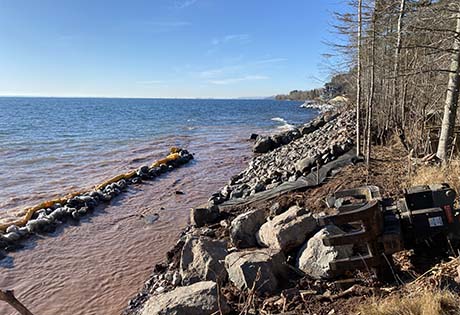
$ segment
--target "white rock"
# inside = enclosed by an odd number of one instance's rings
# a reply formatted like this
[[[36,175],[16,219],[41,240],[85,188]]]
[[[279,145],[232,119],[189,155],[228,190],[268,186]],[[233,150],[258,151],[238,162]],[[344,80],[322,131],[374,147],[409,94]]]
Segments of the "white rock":
[[[308,275],[316,279],[325,279],[330,277],[330,267],[329,263],[336,259],[346,258],[352,256],[353,252],[353,245],[327,246],[323,244],[323,240],[329,235],[335,235],[343,233],[341,229],[334,225],[330,225],[317,232],[314,236],[308,240],[307,244],[300,250],[297,261],[297,267]]]
[[[257,239],[260,244],[274,249],[278,249],[286,252],[303,244],[309,234],[311,234],[317,227],[317,222],[310,212],[297,206],[293,206],[283,213],[276,216],[271,220],[262,225],[257,235]]]
[[[217,293],[217,283],[210,281],[206,281],[200,282],[191,285],[177,288],[169,292],[151,296],[144,306],[140,314],[143,315],[197,315],[218,313],[219,307],[225,315],[229,312],[229,308],[224,299],[218,300],[219,297]]]
[[[231,222],[230,235],[231,240],[234,245],[239,248],[246,248],[253,247],[257,245],[256,233],[265,221],[266,219],[266,212],[261,209],[256,209],[258,210],[253,210],[243,213],[238,216]]]

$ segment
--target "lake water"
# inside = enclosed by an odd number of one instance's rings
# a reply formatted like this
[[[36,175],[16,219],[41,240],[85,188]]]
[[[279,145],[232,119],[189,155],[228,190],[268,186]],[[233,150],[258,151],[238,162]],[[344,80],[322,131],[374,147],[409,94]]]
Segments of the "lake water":
[[[244,168],[251,155],[249,137],[251,133],[269,133],[311,120],[318,112],[299,108],[300,102],[282,102],[271,100],[193,100],[169,99],[44,98],[0,98],[0,221],[11,221],[21,209],[72,191],[88,189],[110,177],[151,163],[167,154],[170,146],[182,146],[195,154],[195,160],[188,165],[137,187],[132,188],[78,223],[61,226],[52,234],[35,236],[25,242],[23,250],[11,253],[0,261],[0,288],[14,289],[19,299],[35,313],[43,315],[60,314],[119,314],[130,298],[140,289],[155,263],[161,262],[187,223],[190,207],[203,203],[232,176]],[[140,215],[159,213],[159,220],[149,225]],[[11,315],[16,314],[9,307],[0,303],[0,314]],[[175,195],[176,190],[184,191],[185,195]]]

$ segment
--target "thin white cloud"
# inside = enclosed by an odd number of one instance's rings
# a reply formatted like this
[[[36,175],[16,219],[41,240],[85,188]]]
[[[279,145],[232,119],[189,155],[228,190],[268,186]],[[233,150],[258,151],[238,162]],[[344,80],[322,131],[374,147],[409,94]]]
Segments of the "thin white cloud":
[[[218,80],[212,80],[208,82],[217,85],[226,85],[233,84],[246,81],[266,80],[270,77],[259,75],[247,75],[247,76],[235,78],[230,78]]]
[[[278,63],[287,61],[287,59],[285,58],[273,58],[271,59],[267,59],[255,61],[254,60],[253,64],[258,65],[265,64]]]
[[[194,5],[198,0],[180,0],[175,2],[175,6],[180,9],[183,9],[190,6]]]
[[[159,80],[149,80],[145,81],[137,81],[136,84],[143,85],[156,85],[163,84],[166,82]]]
[[[214,78],[220,75],[226,75],[224,74],[234,73],[243,68],[243,66],[241,65],[237,65],[233,66],[228,66],[219,68],[211,69],[206,70],[199,72],[199,76],[203,78]]]
[[[227,35],[221,38],[217,38],[212,40],[212,45],[216,46],[218,45],[225,44],[231,42],[238,42],[242,43],[249,42],[250,40],[250,35],[248,34],[229,34],[231,35]]]

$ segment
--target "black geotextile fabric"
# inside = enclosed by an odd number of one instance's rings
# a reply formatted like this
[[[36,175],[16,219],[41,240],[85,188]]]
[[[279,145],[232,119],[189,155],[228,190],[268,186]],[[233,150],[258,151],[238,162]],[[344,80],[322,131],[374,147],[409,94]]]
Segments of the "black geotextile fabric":
[[[254,194],[254,195],[244,198],[231,199],[219,205],[219,208],[223,209],[227,207],[240,206],[271,199],[292,191],[303,190],[318,186],[324,182],[328,176],[335,173],[342,168],[348,165],[354,164],[357,158],[355,153],[357,149],[353,148],[335,160],[328,163],[320,167],[319,171],[315,170],[311,172],[306,176],[299,177],[296,181],[290,182],[285,182],[278,186],[272,189]]]

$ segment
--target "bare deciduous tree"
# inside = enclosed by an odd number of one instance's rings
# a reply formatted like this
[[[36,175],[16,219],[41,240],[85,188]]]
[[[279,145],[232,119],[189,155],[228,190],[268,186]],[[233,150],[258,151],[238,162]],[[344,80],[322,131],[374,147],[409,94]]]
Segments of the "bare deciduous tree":
[[[456,26],[450,70],[447,93],[446,97],[440,137],[437,152],[437,157],[446,162],[448,157],[448,153],[452,144],[459,98],[460,78],[460,10],[457,4],[456,22]]]

